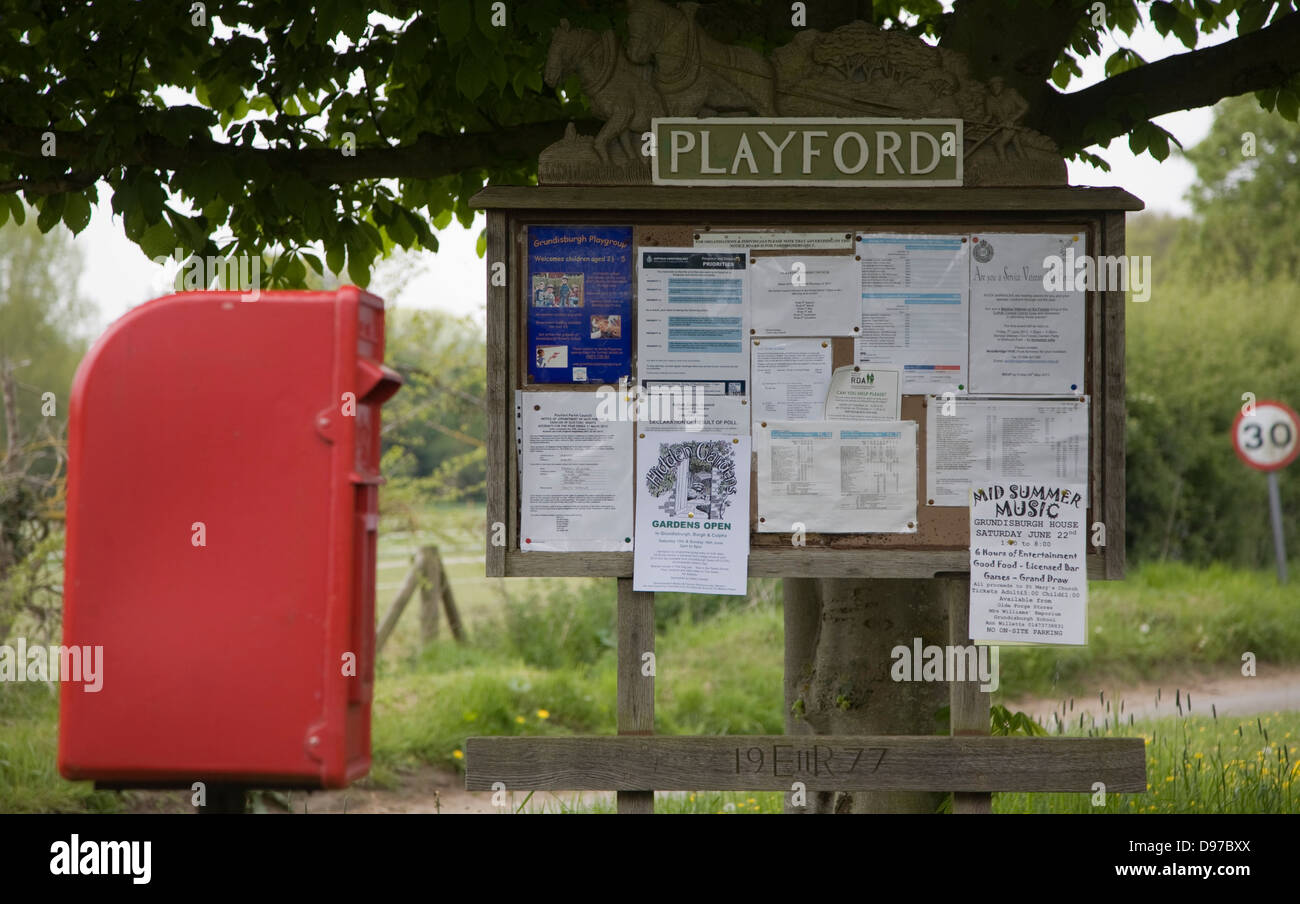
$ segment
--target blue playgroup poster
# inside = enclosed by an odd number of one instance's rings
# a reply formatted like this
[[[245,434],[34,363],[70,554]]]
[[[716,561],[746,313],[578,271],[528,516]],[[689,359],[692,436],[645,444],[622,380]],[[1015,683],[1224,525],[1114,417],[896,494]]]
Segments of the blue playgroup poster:
[[[532,383],[593,383],[616,384],[631,372],[632,227],[533,226],[528,228],[528,368]]]

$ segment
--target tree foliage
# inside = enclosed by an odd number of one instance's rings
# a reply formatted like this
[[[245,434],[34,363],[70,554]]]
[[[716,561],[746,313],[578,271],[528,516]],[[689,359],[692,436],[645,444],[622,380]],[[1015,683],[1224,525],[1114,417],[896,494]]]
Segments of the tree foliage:
[[[20,617],[31,618],[41,636],[49,636],[58,620],[58,575],[47,566],[50,554],[62,545],[57,529],[66,474],[66,424],[68,401],[75,369],[87,346],[83,333],[90,308],[77,294],[80,260],[67,234],[40,235],[33,222],[0,226],[0,640],[8,636],[9,627]]]
[[[386,362],[403,376],[403,389],[384,405],[383,418],[384,459],[381,467],[390,483],[382,497],[386,515],[406,515],[416,521],[431,501],[483,500],[485,496],[486,465],[485,350],[481,328],[471,320],[436,311],[407,311],[398,309],[388,312]]]
[[[350,0],[176,3],[171,0],[0,0],[0,221],[24,216],[21,198],[36,206],[42,232],[62,223],[76,233],[88,223],[98,183],[106,183],[127,235],[149,255],[219,256],[276,251],[267,286],[297,286],[326,267],[365,285],[375,260],[397,247],[437,250],[436,231],[455,219],[471,223],[470,196],[489,179],[520,184],[533,178],[537,154],[574,120],[590,132],[589,112],[573,81],[555,91],[541,82],[551,29],[564,17],[589,28],[624,27],[623,2],[540,0],[354,3]],[[858,18],[911,32],[968,54],[975,76],[1001,75],[1030,102],[1029,120],[1072,155],[1121,135],[1159,159],[1168,153],[1168,135],[1150,121],[1154,116],[1250,91],[1293,120],[1300,105],[1300,18],[1292,0],[1110,0],[959,0],[949,12],[936,0],[823,0],[808,4],[807,27],[829,30]],[[779,0],[717,0],[701,4],[697,20],[721,40],[769,50],[794,38],[790,3]],[[1190,50],[1150,65],[1124,46],[1106,58],[1107,79],[1084,90],[1065,93],[1082,60],[1103,53],[1103,34],[1123,41],[1145,18]],[[1203,36],[1223,26],[1236,29],[1236,39],[1196,50]]]
[[[1261,110],[1254,100],[1245,96],[1220,103],[1208,137],[1185,153],[1198,172],[1190,195],[1194,216],[1185,221],[1142,215],[1131,224],[1128,253],[1151,256],[1155,286],[1149,303],[1128,305],[1126,317],[1127,493],[1126,518],[1129,555],[1138,560],[1175,559],[1202,564],[1217,560],[1252,566],[1264,566],[1273,558],[1264,476],[1244,466],[1231,450],[1230,427],[1248,392],[1258,400],[1276,398],[1295,406],[1300,402],[1300,226],[1293,212],[1300,199],[1300,127]],[[1300,484],[1291,478],[1294,466],[1280,478],[1286,536],[1293,539],[1300,530]],[[1251,133],[1254,148],[1243,139]]]
[[[1186,158],[1196,167],[1197,175],[1190,199],[1197,217],[1194,246],[1204,274],[1210,278],[1239,275],[1259,281],[1279,277],[1294,281],[1300,278],[1300,170],[1300,125],[1263,112],[1249,97],[1227,99],[1218,106],[1212,130],[1202,142],[1187,151]]]

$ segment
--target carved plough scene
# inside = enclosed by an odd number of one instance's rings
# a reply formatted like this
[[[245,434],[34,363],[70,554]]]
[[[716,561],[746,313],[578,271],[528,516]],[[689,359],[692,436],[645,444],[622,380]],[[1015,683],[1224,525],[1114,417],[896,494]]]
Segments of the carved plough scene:
[[[966,185],[1065,185],[1067,169],[1053,140],[1021,124],[1029,108],[1022,96],[997,76],[981,82],[970,75],[964,54],[929,45],[914,36],[858,21],[825,33],[810,28],[766,58],[753,49],[722,44],[709,36],[695,20],[695,4],[669,5],[658,0],[629,0],[626,44],[613,32],[577,28],[564,21],[553,33],[545,76],[547,84],[555,88],[575,72],[594,113],[605,123],[595,136],[580,135],[571,125],[565,137],[541,152],[538,180],[545,184],[638,184],[651,182],[650,159],[641,152],[641,138],[656,117],[711,117],[715,116],[961,118],[964,122],[964,172]]]

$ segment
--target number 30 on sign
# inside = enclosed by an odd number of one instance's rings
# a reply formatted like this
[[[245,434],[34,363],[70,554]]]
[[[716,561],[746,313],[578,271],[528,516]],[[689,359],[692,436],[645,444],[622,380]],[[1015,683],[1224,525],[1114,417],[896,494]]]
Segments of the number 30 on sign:
[[[1256,404],[1254,415],[1239,413],[1233,425],[1234,450],[1246,465],[1262,471],[1275,471],[1285,467],[1295,460],[1300,450],[1300,416],[1285,404],[1275,401],[1261,401]]]

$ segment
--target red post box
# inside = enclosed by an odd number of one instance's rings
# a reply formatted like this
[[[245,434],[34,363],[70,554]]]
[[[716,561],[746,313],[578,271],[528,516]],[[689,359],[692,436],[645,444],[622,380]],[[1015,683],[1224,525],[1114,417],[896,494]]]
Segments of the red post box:
[[[98,686],[69,680],[62,683],[58,764],[64,777],[116,786],[187,786],[198,780],[262,787],[342,787],[369,771],[374,647],[374,595],[381,405],[400,387],[401,377],[384,366],[384,302],[351,285],[332,292],[192,292],[156,299],[129,312],[108,329],[79,366],[70,401],[64,646],[100,650]]]

